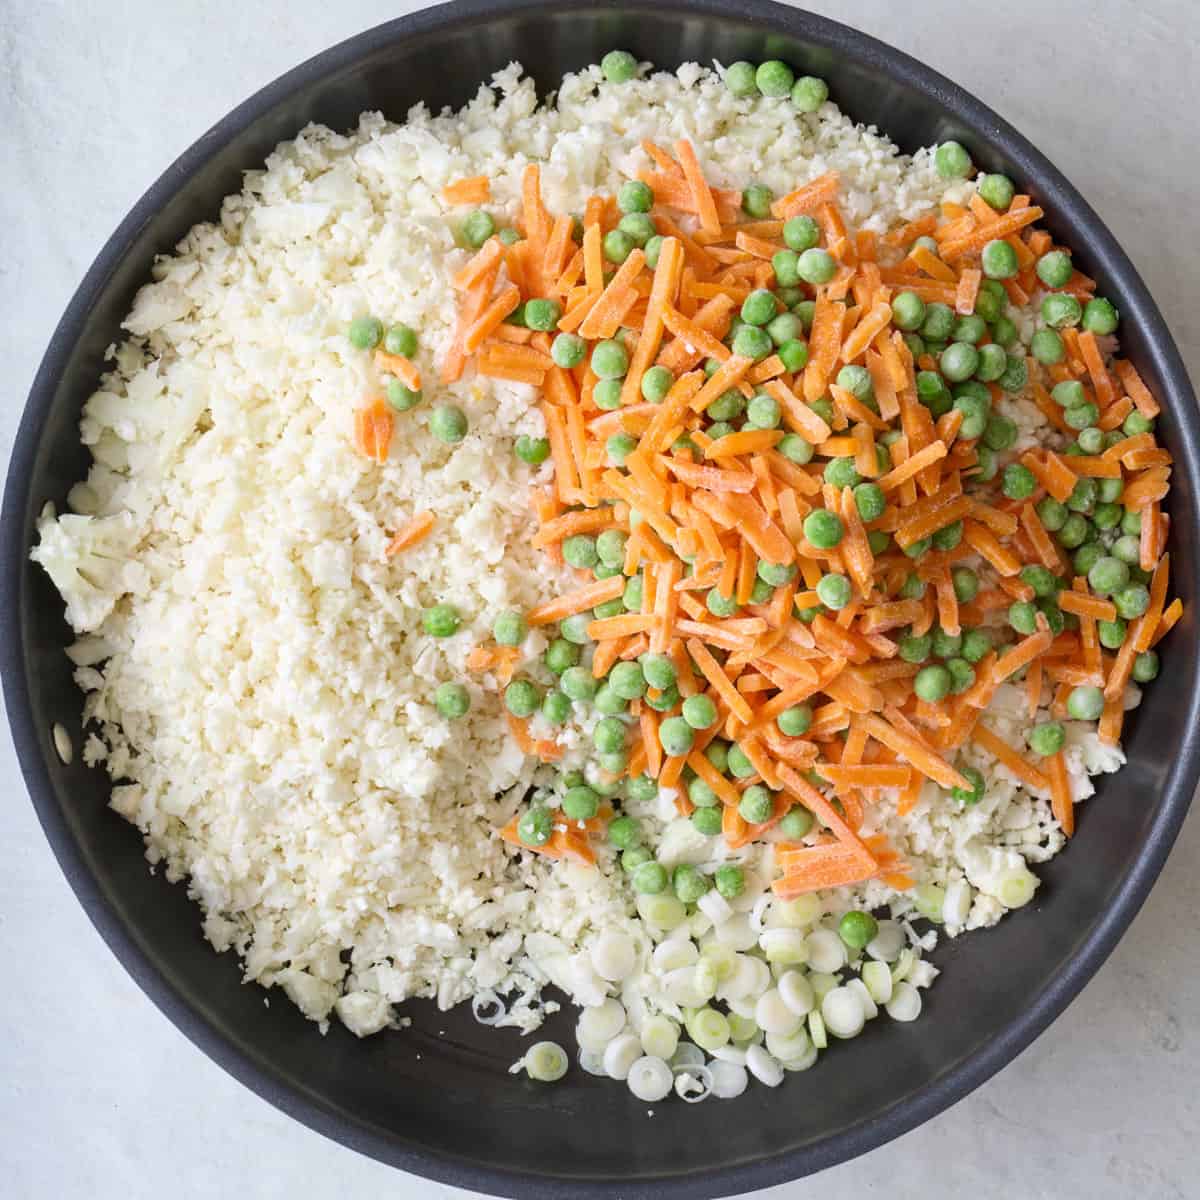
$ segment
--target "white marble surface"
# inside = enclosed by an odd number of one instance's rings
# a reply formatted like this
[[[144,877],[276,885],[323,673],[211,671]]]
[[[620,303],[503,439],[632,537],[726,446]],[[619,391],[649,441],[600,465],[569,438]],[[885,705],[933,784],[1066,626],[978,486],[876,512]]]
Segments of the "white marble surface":
[[[86,921],[34,822],[6,733],[0,736],[0,957],[0,1194],[22,1199],[139,1200],[165,1191],[184,1197],[362,1196],[383,1192],[413,1200],[451,1200],[468,1194],[391,1172],[300,1127],[234,1082],[175,1031],[127,977]],[[52,327],[86,267],[121,215],[166,164],[237,101],[297,62],[339,39],[418,5],[375,0],[344,4],[297,0],[33,0],[0,0],[0,349],[6,386],[0,394],[0,445],[6,458],[26,390]],[[1200,823],[1191,819],[1152,897],[1118,950],[1066,1015],[1014,1064],[956,1108],[899,1141],[811,1181],[780,1187],[762,1196],[931,1200],[961,1196],[1112,1199],[1196,1197],[1200,972],[1193,921],[1200,910]],[[1086,194],[1120,237],[1163,307],[1194,373],[1200,371],[1195,244],[1192,216],[1200,183],[1194,129],[1200,17],[1191,0],[1007,0],[1001,5],[942,0],[811,3],[917,55],[973,90],[1032,138]]]

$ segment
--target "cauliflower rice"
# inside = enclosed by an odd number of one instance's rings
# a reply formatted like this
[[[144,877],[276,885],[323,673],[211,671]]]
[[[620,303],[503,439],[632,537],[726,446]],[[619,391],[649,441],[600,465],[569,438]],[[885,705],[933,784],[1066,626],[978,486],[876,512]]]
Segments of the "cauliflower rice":
[[[556,771],[524,757],[511,739],[492,677],[471,678],[471,712],[451,725],[433,707],[436,685],[467,678],[465,659],[500,609],[526,610],[563,592],[571,575],[530,546],[529,488],[550,479],[550,464],[532,469],[510,452],[515,437],[545,433],[531,388],[472,375],[443,389],[470,418],[467,438],[451,447],[432,437],[420,412],[398,421],[389,459],[381,469],[352,450],[353,408],[378,384],[369,359],[346,342],[347,322],[370,311],[420,331],[419,367],[430,380],[451,342],[458,312],[449,278],[466,260],[440,189],[463,176],[488,175],[494,213],[515,219],[525,163],[539,161],[547,207],[570,212],[648,165],[639,141],[692,140],[714,185],[738,188],[751,179],[782,193],[833,168],[841,173],[847,220],[880,234],[948,199],[965,201],[975,184],[940,179],[928,150],[908,158],[874,129],[857,125],[830,102],[803,116],[786,99],[735,99],[716,72],[691,64],[614,86],[594,66],[567,78],[544,105],[514,63],[458,113],[412,109],[403,125],[368,112],[350,135],[310,125],[225,200],[218,221],[193,228],[140,292],[79,430],[95,461],[62,515],[45,514],[35,555],[60,589],[77,639],[69,650],[85,700],[84,760],[112,776],[112,807],[144,834],[148,863],[189,888],[213,947],[239,955],[247,980],[282,989],[322,1029],[332,1013],[359,1036],[398,1024],[403,1000],[431,996],[444,1008],[472,999],[485,1017],[532,1031],[555,1005],[541,994],[548,981],[597,1014],[619,993],[635,1033],[656,1013],[681,1018],[648,930],[612,849],[599,846],[599,871],[513,853],[495,834]],[[986,773],[986,796],[967,810],[929,783],[912,813],[897,817],[893,796],[870,808],[864,833],[885,832],[920,882],[946,888],[943,931],[950,936],[1000,919],[1004,873],[1052,857],[1065,843],[1046,796],[1030,794],[1008,770],[973,745],[964,759]],[[905,953],[908,983],[924,987],[937,971],[921,959],[936,937],[912,929],[913,898],[875,881],[820,896],[826,927],[851,906],[892,907],[890,962]],[[633,808],[665,863],[713,864],[714,851],[664,795]],[[774,871],[769,841],[727,855],[745,866],[751,886],[733,904],[742,930],[785,925],[761,898]],[[1124,755],[1099,743],[1091,724],[1067,722],[1067,761],[1076,800],[1091,794],[1089,775],[1119,769]],[[619,985],[597,972],[596,940],[615,931],[632,940],[637,965]],[[437,513],[439,532],[395,561],[384,557],[390,531],[423,509]],[[1021,690],[1003,685],[986,715],[989,726],[1013,740],[1025,725]],[[1020,394],[1001,402],[1027,446],[1055,437],[1037,406]],[[435,640],[421,634],[421,609],[445,601],[465,615],[457,635]],[[564,728],[565,766],[583,766],[594,716]],[[534,630],[522,650],[536,658],[546,641]],[[698,936],[711,922],[699,912],[688,927]]]

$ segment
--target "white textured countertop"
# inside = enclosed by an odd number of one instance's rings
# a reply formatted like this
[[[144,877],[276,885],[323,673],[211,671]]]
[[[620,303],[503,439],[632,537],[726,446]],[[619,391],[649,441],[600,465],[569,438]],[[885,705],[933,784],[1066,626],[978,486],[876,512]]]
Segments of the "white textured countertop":
[[[21,1200],[139,1200],[143,1197],[394,1195],[410,1200],[468,1197],[461,1191],[401,1175],[312,1134],[241,1087],[182,1037],[139,991],[95,934],[61,875],[37,826],[5,731],[0,737],[0,958],[5,964],[0,1015],[0,1193]],[[420,5],[372,0],[337,5],[316,0],[37,0],[0,4],[0,357],[5,365],[0,434],[5,460],[29,383],[54,323],[101,243],[143,190],[174,157],[238,101],[301,60],[342,38]],[[1191,819],[1153,894],[1124,941],[1066,1015],[1015,1063],[951,1111],[896,1142],[818,1178],[759,1193],[774,1198],[820,1195],[826,1200],[939,1200],[959,1196],[1167,1200],[1196,1196],[1200,977],[1194,921],[1200,911],[1200,821]],[[845,19],[921,58],[973,91],[1028,135],[1081,189],[1119,237],[1163,308],[1194,374],[1200,374],[1200,315],[1193,216],[1200,185],[1194,123],[1200,60],[1200,9],[1188,0],[1015,0],[989,5],[953,0],[861,0],[851,6],[825,1],[808,7]]]

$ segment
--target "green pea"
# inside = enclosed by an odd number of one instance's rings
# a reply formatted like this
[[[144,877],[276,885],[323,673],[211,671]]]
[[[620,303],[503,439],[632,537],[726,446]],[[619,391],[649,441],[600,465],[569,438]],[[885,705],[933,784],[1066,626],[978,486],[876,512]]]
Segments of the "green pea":
[[[975,373],[977,378],[983,382],[992,382],[998,380],[1004,373],[1007,368],[1008,356],[1004,348],[993,342],[978,348],[979,363]]]
[[[1044,328],[1034,333],[1030,343],[1031,352],[1036,360],[1045,365],[1055,365],[1063,361],[1066,354],[1065,345],[1062,338],[1054,329]]]
[[[428,635],[435,637],[447,637],[453,635],[458,629],[461,623],[461,616],[453,605],[443,603],[435,605],[425,610],[422,617],[423,628]]]
[[[571,701],[585,702],[594,699],[599,687],[599,681],[595,679],[590,669],[583,666],[569,666],[562,672],[559,683],[562,693]]]
[[[867,530],[868,544],[873,556],[877,557],[887,551],[892,543],[890,535],[881,530]]]
[[[756,784],[750,786],[743,792],[738,805],[738,813],[746,822],[752,825],[760,824],[770,819],[774,809],[774,804],[770,791],[764,786]]]
[[[1066,704],[1068,715],[1077,720],[1098,720],[1102,714],[1105,703],[1102,690],[1097,686],[1075,686],[1068,696]]]
[[[1045,722],[1034,726],[1027,735],[1027,740],[1031,750],[1038,755],[1044,757],[1057,753],[1063,746],[1065,739],[1065,732],[1060,722]]]
[[[1132,669],[1132,679],[1139,684],[1149,682],[1156,678],[1159,672],[1159,655],[1153,650],[1139,653],[1135,658]]]
[[[952,309],[948,306],[939,302],[926,304],[925,317],[921,327],[921,334],[927,341],[940,342],[947,341],[950,337],[955,325],[955,315]]]
[[[823,477],[826,483],[838,488],[855,487],[861,482],[861,477],[856,468],[854,459],[849,457],[831,459],[826,465],[823,473]]]
[[[556,365],[565,369],[571,369],[582,363],[586,353],[586,344],[582,338],[572,333],[559,333],[554,339],[551,345],[551,356]]]
[[[787,371],[794,372],[801,370],[807,365],[809,355],[807,345],[799,339],[791,339],[780,344],[778,350],[779,357]],[[768,333],[772,327],[768,326]]]
[[[542,846],[548,842],[553,832],[553,817],[545,807],[532,805],[519,818],[517,828],[518,837],[523,844],[534,847]]]
[[[928,634],[924,635],[914,635],[910,633],[906,633],[900,637],[898,644],[898,653],[903,660],[910,663],[920,663],[925,661],[929,656],[932,650],[932,636]]]
[[[678,900],[685,904],[695,904],[709,889],[709,880],[694,867],[688,864],[680,864],[674,868],[671,878],[671,885]]]
[[[1062,529],[1069,512],[1063,504],[1051,497],[1046,496],[1035,505],[1037,514],[1044,528],[1051,532],[1056,532]]]
[[[820,228],[816,220],[809,216],[797,216],[788,219],[783,226],[783,240],[788,248],[799,253],[814,247],[818,244],[820,236]]]
[[[756,578],[752,587],[750,602],[752,604],[763,604],[768,602],[773,594],[774,588],[762,580]]]
[[[704,752],[706,758],[717,771],[723,774],[728,770],[728,754],[730,747],[728,743],[720,739],[716,739],[707,746]]]
[[[791,93],[795,80],[794,73],[790,67],[778,60],[770,60],[761,64],[757,69],[755,78],[758,89],[764,96],[774,98],[786,96]]]
[[[850,582],[845,576],[833,573],[823,575],[815,589],[823,605],[828,608],[835,611],[842,609],[849,603],[852,596],[852,588]]]
[[[1126,512],[1122,519],[1121,526],[1121,530],[1123,534],[1132,535],[1140,534],[1142,521],[1140,512]]]
[[[1144,615],[1149,605],[1149,591],[1142,583],[1130,583],[1115,593],[1113,599],[1119,616],[1127,621]]]
[[[625,261],[636,245],[634,238],[618,227],[603,235],[602,250],[604,258],[609,262],[619,264]]]
[[[640,699],[646,691],[646,682],[640,664],[636,662],[620,662],[614,665],[608,676],[608,684],[618,695],[627,700]]]
[[[495,233],[495,223],[491,215],[484,210],[476,209],[467,215],[462,224],[460,232],[464,242],[472,248],[478,249]]]
[[[647,184],[640,180],[626,180],[619,189],[617,196],[617,204],[620,211],[625,214],[634,213],[648,213],[653,206],[654,198],[652,189]]]
[[[883,515],[887,505],[886,496],[878,484],[867,482],[854,485],[853,492],[858,512],[863,522],[870,522],[876,520]]]
[[[937,664],[923,667],[914,679],[914,691],[919,698],[931,703],[939,702],[950,692],[953,680],[949,671],[944,666]]]
[[[623,344],[616,340],[607,340],[596,343],[591,356],[591,368],[599,379],[619,379],[625,375],[629,366],[628,354]]]
[[[418,347],[418,340],[416,332],[406,324],[398,323],[389,327],[384,335],[384,350],[389,354],[403,356],[410,359],[416,354]]]
[[[799,258],[799,253],[791,249],[785,249],[777,252],[773,255],[771,261],[777,284],[781,287],[795,287],[800,283],[800,277],[798,268]]]
[[[617,694],[606,682],[598,688],[593,701],[596,710],[604,716],[618,716],[627,711],[628,702]]]
[[[547,668],[556,675],[562,675],[570,667],[577,665],[580,661],[581,653],[579,646],[562,637],[554,639],[550,642],[543,654],[543,660]]]
[[[524,617],[518,612],[510,610],[498,614],[493,623],[493,636],[497,644],[505,646],[518,646],[524,640],[527,630],[527,625]]]
[[[759,361],[769,356],[773,349],[773,344],[766,330],[751,324],[743,324],[734,335],[732,346],[733,352],[737,355]]]
[[[1072,406],[1065,410],[1063,415],[1065,423],[1073,430],[1083,430],[1095,424],[1099,417],[1098,407],[1091,402]]]
[[[355,348],[362,350],[374,349],[379,343],[384,333],[382,322],[372,316],[355,317],[349,324],[347,332],[348,339]]]
[[[994,322],[1003,316],[1008,302],[1007,294],[999,281],[991,279],[983,279],[974,306],[973,313],[989,324]]]
[[[735,97],[745,98],[757,95],[759,90],[756,78],[756,69],[753,63],[743,61],[739,61],[731,64],[726,70],[724,77],[724,81],[727,88]]]
[[[632,800],[643,803],[647,803],[656,799],[658,792],[658,786],[655,780],[645,775],[640,775],[627,781],[627,795]]]
[[[451,720],[460,719],[470,710],[470,697],[468,691],[462,684],[454,682],[444,682],[435,690],[434,701],[437,711],[444,717]]]
[[[1052,293],[1044,297],[1041,308],[1041,315],[1046,324],[1055,329],[1078,325],[1082,315],[1081,305],[1075,297],[1064,293]]]
[[[1097,489],[1095,480],[1089,477],[1085,477],[1078,480],[1067,502],[1067,507],[1073,512],[1087,514],[1092,511],[1096,503]]]
[[[429,417],[429,431],[439,440],[448,444],[453,444],[463,441],[468,430],[468,420],[460,408],[450,405],[443,405],[432,410]]]
[[[1018,463],[1010,463],[1004,468],[1001,485],[1003,494],[1010,499],[1019,500],[1028,498],[1037,489],[1037,481],[1031,471],[1023,465]]]
[[[1111,550],[1113,556],[1130,566],[1137,566],[1140,560],[1140,539],[1134,535],[1121,535],[1113,543]]]
[[[712,424],[707,431],[708,436],[715,440],[734,432],[733,426],[723,420]]]
[[[974,664],[982,660],[993,648],[993,643],[991,635],[986,629],[971,629],[964,632],[960,655],[969,663]]]
[[[651,367],[643,374],[639,389],[644,399],[651,403],[662,403],[675,381],[673,373],[664,366],[657,365]]]
[[[1018,332],[1014,323],[1007,315],[1002,315],[995,320],[992,326],[992,340],[1007,350],[1011,350],[1018,340]]]
[[[822,79],[811,75],[797,78],[791,89],[792,101],[797,110],[803,113],[815,113],[828,98],[829,93],[828,84]]]
[[[1008,356],[1006,369],[997,381],[998,385],[1005,391],[1011,393],[1018,392],[1025,388],[1028,381],[1028,367],[1024,357],[1010,353]]]
[[[719,835],[722,831],[723,825],[723,818],[721,810],[716,807],[697,807],[692,814],[691,819],[693,826],[702,836],[711,837]]]
[[[954,180],[967,178],[973,169],[971,158],[963,146],[955,140],[940,143],[934,155],[934,162],[937,172],[943,179]]]
[[[983,798],[986,788],[985,778],[979,770],[970,766],[961,766],[958,771],[970,784],[970,788],[953,787],[950,792],[952,798],[964,806],[969,806],[977,803]]]
[[[1154,426],[1153,419],[1144,417],[1141,413],[1136,411],[1130,413],[1125,419],[1122,425],[1122,432],[1128,436],[1135,436],[1152,431]]]
[[[1105,504],[1113,504],[1122,498],[1124,491],[1124,483],[1122,479],[1105,478],[1098,481],[1098,499]]]
[[[643,702],[656,711],[661,712],[670,712],[678,706],[680,699],[678,688],[673,684],[668,687],[660,690],[657,696],[652,698],[648,691]]]
[[[730,421],[735,419],[745,410],[746,404],[745,399],[737,389],[729,389],[716,398],[708,407],[707,414],[717,421]]]
[[[980,437],[985,431],[990,413],[990,401],[971,395],[964,395],[954,401],[953,408],[963,413],[963,419],[960,429],[960,435],[964,438],[971,439]]]
[[[591,569],[599,561],[594,538],[584,533],[567,537],[562,544],[562,555],[568,565],[581,569]]]
[[[655,234],[648,239],[644,247],[644,252],[646,265],[652,270],[657,267],[663,242],[662,236]]]
[[[932,545],[932,540],[929,536],[918,540],[905,547],[903,551],[906,556],[914,560],[919,558],[929,551]]]
[[[772,190],[767,186],[759,184],[751,184],[742,191],[742,209],[749,216],[756,219],[764,219],[770,216],[771,205],[773,198]]]
[[[663,750],[668,756],[679,757],[689,753],[694,743],[694,731],[683,717],[670,717],[663,721],[659,728],[659,739]]]
[[[1108,649],[1114,650],[1119,649],[1125,639],[1127,628],[1126,621],[1119,618],[1114,621],[1100,621],[1097,625],[1098,636],[1102,646]]]
[[[778,828],[783,837],[790,841],[799,841],[810,833],[814,824],[813,814],[803,806],[797,805],[791,808],[780,821]]]
[[[969,567],[958,567],[952,571],[952,584],[957,600],[961,603],[970,603],[978,594],[980,585],[977,573]]]
[[[1000,239],[994,239],[984,245],[981,255],[981,264],[984,274],[990,278],[1000,280],[1013,278],[1020,271],[1016,250],[1007,242]]]
[[[1021,569],[1019,578],[1032,588],[1036,597],[1042,598],[1056,595],[1061,585],[1056,576],[1050,571],[1044,567],[1036,565],[1030,565]]]
[[[1122,510],[1118,504],[1112,503],[1098,503],[1091,518],[1098,530],[1105,531],[1115,529],[1120,522]]]
[[[610,821],[607,828],[608,839],[613,846],[622,851],[641,844],[643,840],[640,824],[632,817],[622,815]]]
[[[1103,547],[1097,542],[1089,542],[1080,546],[1075,552],[1072,561],[1076,574],[1087,575],[1091,569],[1104,555]]]
[[[601,70],[606,81],[610,83],[618,84],[628,82],[636,77],[638,66],[637,59],[629,52],[622,50],[614,50],[605,54],[600,63]]]
[[[822,396],[809,404],[809,407],[828,424],[832,422],[834,413],[832,402],[828,396]]]
[[[585,645],[590,639],[587,631],[592,619],[587,613],[571,615],[559,624],[559,635],[565,640],[576,645]]]
[[[746,409],[747,425],[752,428],[765,429],[773,429],[779,426],[782,414],[779,402],[765,392],[756,394],[749,402]]]
[[[1000,212],[1006,212],[1013,199],[1015,192],[1015,187],[1012,181],[1007,176],[1000,174],[984,174],[979,178],[978,189],[980,196],[994,209]]]
[[[664,690],[674,685],[677,678],[677,671],[674,663],[669,656],[658,654],[645,654],[641,659],[642,671],[648,685],[658,690]]]
[[[1023,601],[1017,601],[1012,604],[1008,611],[1009,624],[1019,634],[1026,636],[1033,634],[1037,628],[1036,621],[1037,609],[1031,602]]]
[[[1036,603],[1037,610],[1045,616],[1052,634],[1056,636],[1065,630],[1065,617],[1054,599],[1039,599]]]
[[[706,606],[709,612],[719,618],[731,617],[737,612],[739,607],[735,598],[731,596],[725,596],[715,586],[706,594]]]
[[[610,460],[619,467],[624,466],[627,458],[638,447],[637,439],[626,433],[618,433],[609,436],[606,442],[606,453]]]
[[[1078,433],[1077,443],[1082,451],[1088,455],[1094,455],[1100,453],[1104,447],[1104,435],[1100,429],[1092,427],[1085,427]]]
[[[840,544],[844,534],[844,527],[840,518],[836,514],[824,509],[815,509],[804,518],[803,529],[805,537],[812,546],[818,549],[831,549]]]
[[[1090,523],[1080,514],[1076,512],[1071,512],[1058,532],[1059,541],[1066,549],[1075,549],[1084,543],[1090,531]]]
[[[728,771],[738,778],[746,778],[757,773],[756,768],[738,744],[729,745],[727,756]]]
[[[631,612],[640,612],[643,604],[644,583],[642,577],[638,575],[631,578],[628,582],[621,598],[622,605],[625,610]]]
[[[812,708],[806,704],[792,706],[784,710],[776,719],[777,726],[782,734],[789,737],[798,737],[808,732],[812,723]]]
[[[902,291],[895,296],[892,302],[893,323],[903,331],[914,331],[922,327],[926,314],[926,306],[919,296],[911,291]]]
[[[1108,335],[1114,333],[1119,323],[1119,313],[1110,301],[1101,297],[1088,300],[1083,310],[1082,325],[1085,330],[1097,335]]]
[[[793,312],[783,312],[776,316],[768,322],[766,329],[776,347],[781,347],[786,344],[794,341],[803,347],[803,343],[798,340],[802,332],[800,320]],[[805,347],[805,358],[807,358],[807,351]]]
[[[934,548],[941,551],[953,550],[961,541],[964,529],[962,520],[957,520],[937,531],[932,536],[932,543]]]
[[[826,251],[815,246],[804,251],[798,260],[797,271],[801,279],[810,284],[819,285],[828,283],[837,272],[837,261]]]
[[[531,717],[537,710],[541,700],[541,695],[536,685],[525,679],[518,679],[511,682],[505,690],[504,698],[506,706],[513,715],[519,718]]]
[[[983,440],[987,447],[995,451],[1004,451],[1012,448],[1017,439],[1018,430],[1014,421],[999,413],[992,413],[988,418],[983,435]]]
[[[392,408],[399,412],[407,411],[419,404],[423,397],[422,391],[409,389],[399,378],[393,378],[388,380],[385,391],[387,400]]]
[[[1050,289],[1062,288],[1069,282],[1073,274],[1073,265],[1069,254],[1060,250],[1052,250],[1041,256],[1036,265],[1036,275]]]
[[[658,230],[652,217],[645,213],[628,213],[620,219],[617,229],[631,239],[635,247],[644,247],[648,242],[650,238],[656,236]]]
[[[564,794],[561,803],[562,812],[569,820],[586,821],[595,817],[599,807],[599,796],[593,788],[584,785],[569,788]]]
[[[773,587],[782,586],[790,581],[795,575],[796,571],[794,564],[774,564],[761,559],[757,565],[756,571],[757,577]]]
[[[962,641],[962,634],[952,635],[937,626],[931,633],[933,654],[941,659],[956,656],[960,653]]]

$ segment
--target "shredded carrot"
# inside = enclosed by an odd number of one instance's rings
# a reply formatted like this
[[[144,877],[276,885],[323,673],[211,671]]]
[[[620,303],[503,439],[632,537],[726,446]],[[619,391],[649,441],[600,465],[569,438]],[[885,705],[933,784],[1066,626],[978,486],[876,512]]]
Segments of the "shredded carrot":
[[[486,203],[490,198],[490,179],[485,175],[462,179],[446,185],[442,190],[442,198],[447,204],[458,205],[472,204],[479,205]]]
[[[429,534],[437,520],[431,511],[423,511],[417,514],[394,534],[385,550],[385,555],[390,558],[419,543]]]

